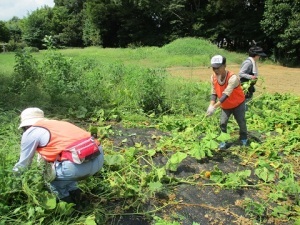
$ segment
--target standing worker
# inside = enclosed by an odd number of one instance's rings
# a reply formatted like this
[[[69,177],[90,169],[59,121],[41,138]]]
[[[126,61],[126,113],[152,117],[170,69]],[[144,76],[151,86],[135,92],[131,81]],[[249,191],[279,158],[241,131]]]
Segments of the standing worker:
[[[222,132],[227,133],[227,127],[228,121],[232,113],[239,126],[239,139],[244,147],[247,143],[247,129],[245,115],[245,98],[244,93],[240,84],[239,77],[232,72],[226,70],[226,58],[220,55],[216,55],[211,58],[211,66],[214,72],[211,77],[211,83],[212,91],[210,103],[206,115],[211,116],[219,106],[221,108],[220,127]],[[219,146],[219,150],[223,150],[227,147],[225,142],[221,142]]]
[[[258,77],[258,67],[257,63],[260,57],[265,57],[266,55],[261,47],[256,46],[249,48],[249,56],[242,64],[239,72],[239,76],[242,84],[243,83],[248,82],[250,86],[246,85],[247,90],[245,90],[246,103],[250,101],[253,96],[253,94],[255,91],[255,87],[254,87],[257,81]]]
[[[93,175],[102,168],[104,161],[104,157],[102,148],[98,141],[92,137],[90,133],[68,122],[48,119],[44,118],[44,112],[38,108],[26,108],[21,114],[21,123],[19,127],[23,129],[21,144],[21,151],[19,160],[14,166],[13,171],[20,173],[22,170],[30,165],[36,152],[38,152],[40,157],[45,161],[46,168],[50,168],[53,177],[49,179],[50,185],[50,190],[61,200],[70,203],[79,204],[81,192],[77,185],[77,181]]]

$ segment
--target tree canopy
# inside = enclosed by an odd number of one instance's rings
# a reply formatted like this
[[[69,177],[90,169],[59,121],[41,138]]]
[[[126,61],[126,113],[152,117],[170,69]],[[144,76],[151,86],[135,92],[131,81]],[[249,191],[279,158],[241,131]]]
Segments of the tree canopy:
[[[274,54],[275,58],[282,62],[282,63],[286,65],[288,64],[299,65],[300,53],[300,0],[266,0],[265,7],[264,16],[261,22],[262,28],[266,36],[269,37],[274,44]]]
[[[4,30],[0,35],[4,42],[9,38],[19,39],[15,35],[19,35],[28,45],[42,48],[41,42],[45,35],[50,35],[54,37],[58,45],[74,47],[93,46],[114,47],[141,46],[161,46],[180,37],[201,37],[216,43],[221,47],[236,51],[247,51],[250,45],[256,44],[262,46],[274,59],[286,64],[299,65],[300,7],[300,0],[223,0],[167,0],[55,0],[54,8],[43,7],[34,11],[22,20],[21,33],[16,26],[8,26],[10,36],[5,31],[4,24],[0,24],[0,29]],[[12,24],[13,19],[7,23]]]
[[[0,21],[0,42],[8,42],[10,38],[10,32],[8,28],[4,22],[2,21]]]

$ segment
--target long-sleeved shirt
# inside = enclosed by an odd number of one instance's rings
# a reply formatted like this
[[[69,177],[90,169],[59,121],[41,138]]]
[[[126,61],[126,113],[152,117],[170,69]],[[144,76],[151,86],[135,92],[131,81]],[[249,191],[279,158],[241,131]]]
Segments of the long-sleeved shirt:
[[[47,145],[50,139],[50,134],[48,130],[44,128],[38,127],[31,127],[25,131],[22,136],[21,143],[21,149],[19,161],[16,163],[13,169],[16,172],[23,168],[28,167],[32,162],[32,160],[35,154],[37,147]]]
[[[254,74],[254,76],[258,76],[258,72],[256,63],[254,62],[255,64],[254,66],[252,61],[255,61],[253,60],[251,60],[250,57],[248,58],[242,63],[239,73],[239,77],[242,78],[249,80],[251,80],[253,76]],[[256,68],[253,67],[255,66]]]

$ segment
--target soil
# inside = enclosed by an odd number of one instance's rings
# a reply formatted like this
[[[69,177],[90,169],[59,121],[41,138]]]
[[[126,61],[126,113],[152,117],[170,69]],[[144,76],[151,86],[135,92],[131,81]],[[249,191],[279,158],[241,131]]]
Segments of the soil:
[[[155,207],[162,207],[162,209],[156,212],[156,215],[167,220],[180,222],[177,224],[186,225],[198,224],[205,225],[253,225],[255,218],[251,217],[245,213],[243,201],[248,198],[259,201],[259,199],[265,195],[265,190],[261,190],[253,188],[228,189],[224,189],[214,186],[208,186],[211,182],[208,178],[199,175],[205,171],[212,171],[215,166],[225,173],[232,173],[241,170],[251,170],[254,175],[253,167],[243,166],[239,157],[231,152],[231,148],[239,144],[232,142],[226,151],[221,151],[217,150],[213,153],[213,157],[208,157],[202,160],[198,160],[189,157],[183,160],[175,172],[169,172],[169,176],[176,178],[185,178],[193,176],[198,176],[199,185],[194,185],[184,183],[171,187],[158,193],[143,206],[139,208],[139,212],[149,212],[158,209]],[[120,124],[113,127],[114,132],[122,135],[114,135],[110,137],[113,143],[116,148],[125,148],[133,146],[138,143],[142,143],[144,146],[155,147],[156,141],[152,138],[154,134],[156,137],[170,135],[169,133],[164,133],[153,128],[124,128]],[[116,216],[109,220],[107,225],[152,225],[154,221],[149,221],[149,217],[136,214],[135,208],[127,211],[128,215]],[[256,218],[257,220],[264,219],[264,225],[292,225],[292,221],[276,221],[272,218],[266,218]],[[165,155],[156,154],[152,159],[158,167],[164,165],[168,160]],[[249,131],[248,135],[252,141],[260,142],[263,141],[263,136],[256,131]],[[250,185],[258,182],[258,177],[251,175],[247,182]],[[122,203],[115,202],[115,205],[110,203],[113,208]],[[162,206],[171,202],[176,202],[176,204],[170,204],[164,207]],[[122,142],[126,138],[127,142]],[[201,136],[198,140],[201,141]]]
[[[277,65],[271,65],[259,64],[259,79],[256,85],[256,89],[257,93],[282,93],[280,94],[289,93],[295,95],[300,96],[300,68],[290,68]],[[210,82],[210,76],[212,73],[212,69],[205,67],[175,67],[167,69],[172,75],[179,76],[197,81]],[[237,73],[239,72],[239,65],[227,65],[227,69]]]

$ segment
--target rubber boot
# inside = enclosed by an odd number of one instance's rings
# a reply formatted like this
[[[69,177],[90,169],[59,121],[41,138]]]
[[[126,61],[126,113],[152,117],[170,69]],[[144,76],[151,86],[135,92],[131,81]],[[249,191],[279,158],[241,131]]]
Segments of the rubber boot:
[[[69,191],[69,193],[71,197],[71,198],[76,205],[81,203],[82,199],[82,191],[80,189],[76,189],[76,190]]]
[[[67,196],[63,198],[60,199],[60,201],[63,201],[67,203],[75,203],[72,197],[70,195],[68,196]]]
[[[218,150],[226,150],[227,149],[227,145],[226,142],[222,142],[220,143],[218,148],[220,149]]]
[[[241,145],[243,146],[247,146],[248,142],[248,140],[247,139],[243,139],[242,141],[241,139]]]

